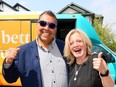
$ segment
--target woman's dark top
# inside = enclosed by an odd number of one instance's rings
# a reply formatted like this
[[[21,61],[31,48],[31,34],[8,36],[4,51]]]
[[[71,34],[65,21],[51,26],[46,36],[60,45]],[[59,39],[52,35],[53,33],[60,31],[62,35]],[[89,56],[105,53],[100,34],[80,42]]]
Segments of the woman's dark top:
[[[89,59],[83,64],[82,65],[74,64],[70,66],[70,76],[69,83],[69,87],[103,87],[102,84],[99,74],[99,72],[93,68],[93,56],[89,57],[91,58],[87,58]],[[79,69],[78,74],[79,75],[75,75],[76,70],[78,70]],[[75,76],[76,76],[76,80],[74,80]],[[76,67],[78,68],[75,68]]]

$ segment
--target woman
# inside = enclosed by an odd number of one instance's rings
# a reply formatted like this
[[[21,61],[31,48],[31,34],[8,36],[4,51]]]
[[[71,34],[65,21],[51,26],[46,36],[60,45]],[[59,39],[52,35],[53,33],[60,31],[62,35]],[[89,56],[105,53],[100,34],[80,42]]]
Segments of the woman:
[[[114,82],[111,77],[106,63],[101,56],[102,54],[102,52],[99,53],[98,56],[94,56],[91,52],[92,45],[90,40],[86,34],[82,31],[77,29],[74,29],[70,31],[67,35],[65,39],[64,55],[68,61],[70,65],[70,74],[69,87],[112,87],[114,86]]]

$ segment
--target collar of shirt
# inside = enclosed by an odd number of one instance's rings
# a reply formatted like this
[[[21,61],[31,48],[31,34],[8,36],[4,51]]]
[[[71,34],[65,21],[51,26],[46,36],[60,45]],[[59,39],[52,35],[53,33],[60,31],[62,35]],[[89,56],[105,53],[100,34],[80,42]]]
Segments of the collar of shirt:
[[[56,41],[55,37],[49,46],[48,49],[41,46],[38,42],[38,38],[37,36],[36,41],[37,45],[43,50],[47,52],[48,52],[52,49],[53,49],[55,45],[55,39]]]

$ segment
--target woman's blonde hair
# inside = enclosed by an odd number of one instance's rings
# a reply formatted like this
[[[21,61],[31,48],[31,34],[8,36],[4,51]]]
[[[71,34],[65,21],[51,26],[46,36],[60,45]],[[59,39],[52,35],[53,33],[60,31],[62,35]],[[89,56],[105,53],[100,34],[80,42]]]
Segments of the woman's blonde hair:
[[[91,41],[84,31],[77,29],[72,29],[66,36],[65,40],[64,53],[64,57],[66,57],[68,61],[68,62],[70,65],[74,63],[75,62],[75,58],[73,54],[71,53],[70,49],[70,45],[69,41],[72,34],[73,35],[75,33],[77,33],[81,36],[82,40],[83,41],[86,48],[87,48],[86,52],[87,50],[86,54],[87,52],[86,56],[90,56],[91,54],[92,45]],[[78,37],[77,36],[77,38],[78,38]]]

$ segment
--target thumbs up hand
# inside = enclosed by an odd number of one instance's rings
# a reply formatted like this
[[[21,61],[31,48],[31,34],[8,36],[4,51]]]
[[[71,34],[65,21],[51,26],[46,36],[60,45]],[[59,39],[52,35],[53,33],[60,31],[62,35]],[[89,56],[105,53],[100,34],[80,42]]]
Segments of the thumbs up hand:
[[[12,63],[20,49],[21,48],[9,48],[7,52],[7,55],[5,61],[6,64]]]
[[[93,68],[97,70],[101,73],[105,73],[108,68],[106,63],[102,57],[102,53],[101,51],[98,55],[98,58],[94,58],[93,61]]]

